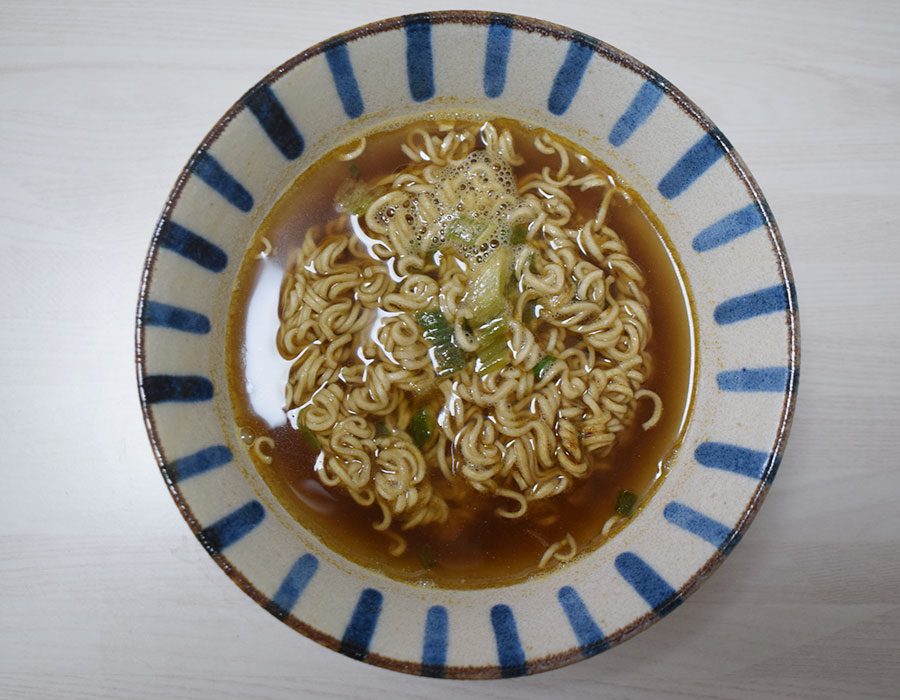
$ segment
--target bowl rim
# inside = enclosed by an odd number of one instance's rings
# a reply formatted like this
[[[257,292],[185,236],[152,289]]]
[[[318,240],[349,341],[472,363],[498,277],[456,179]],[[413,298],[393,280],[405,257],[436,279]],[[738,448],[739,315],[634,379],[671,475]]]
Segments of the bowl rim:
[[[201,526],[171,475],[164,468],[167,463],[154,421],[142,391],[142,379],[145,374],[144,332],[146,327],[143,318],[162,232],[199,158],[203,156],[236,116],[245,109],[248,96],[261,86],[270,86],[299,65],[337,45],[402,28],[412,23],[483,25],[500,22],[513,29],[587,46],[604,59],[621,65],[654,84],[720,145],[730,166],[762,213],[764,226],[777,262],[779,274],[788,291],[785,310],[788,346],[787,365],[789,377],[785,390],[781,414],[768,460],[757,486],[726,542],[676,592],[674,605],[664,611],[651,609],[643,616],[605,638],[604,650],[623,642],[653,624],[693,593],[720,565],[740,540],[755,517],[779,467],[790,431],[799,381],[800,347],[799,321],[794,280],[779,228],[757,182],[734,147],[708,116],[679,89],[653,69],[620,49],[584,33],[548,21],[515,14],[476,10],[441,10],[397,16],[368,23],[321,41],[290,58],[267,74],[239,98],[205,135],[184,166],[170,191],[157,221],[143,266],[136,313],[135,344],[136,377],[144,424],[153,453],[168,490],[191,530],[212,558],[239,588],[262,607],[293,629],[329,649],[340,651],[341,640],[319,630],[291,614],[279,615],[273,610],[267,597],[219,551],[203,539]],[[527,661],[528,674],[556,669],[586,658],[582,647],[576,645],[569,650]],[[447,666],[443,677],[450,679],[490,679],[499,677],[497,664],[481,666]],[[365,663],[414,675],[422,675],[420,664],[370,652],[364,659]]]

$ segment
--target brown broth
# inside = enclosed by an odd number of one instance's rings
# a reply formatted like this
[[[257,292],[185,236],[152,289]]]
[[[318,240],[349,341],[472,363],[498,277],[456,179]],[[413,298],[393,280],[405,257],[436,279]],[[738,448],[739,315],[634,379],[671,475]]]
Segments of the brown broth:
[[[345,146],[308,169],[277,203],[258,232],[242,264],[231,305],[227,334],[226,359],[231,399],[237,423],[247,442],[266,434],[274,439],[270,465],[254,458],[255,465],[277,499],[294,518],[318,536],[331,550],[397,579],[422,581],[449,588],[469,588],[506,584],[534,573],[546,547],[572,533],[581,553],[602,543],[601,528],[614,511],[618,495],[624,487],[645,501],[657,487],[678,444],[689,407],[693,372],[691,323],[682,278],[659,225],[634,194],[629,205],[616,196],[608,220],[644,273],[653,332],[648,348],[653,367],[645,387],[658,393],[665,409],[658,425],[645,433],[639,426],[652,413],[652,402],[640,401],[632,427],[621,435],[611,454],[602,460],[611,468],[597,471],[558,497],[532,503],[526,516],[511,521],[494,515],[497,499],[473,494],[464,508],[452,511],[448,523],[427,525],[402,532],[409,546],[400,558],[388,554],[389,539],[371,526],[382,518],[376,505],[364,509],[342,490],[324,487],[312,469],[317,455],[286,422],[283,409],[283,389],[290,363],[279,356],[275,344],[278,293],[288,256],[302,241],[309,228],[335,218],[334,193],[351,175],[350,164],[334,156],[350,149]],[[366,151],[353,162],[363,180],[390,173],[407,161],[398,146],[405,141],[405,128],[369,136]],[[549,165],[556,168],[556,155],[544,156],[531,145],[536,134],[513,121],[494,119],[498,128],[510,128],[527,165],[515,169],[517,175]],[[590,190],[576,197],[577,209],[593,213],[599,204],[599,192]],[[256,254],[264,248],[263,236],[274,246],[271,256],[260,260]],[[594,159],[593,167],[609,172]]]

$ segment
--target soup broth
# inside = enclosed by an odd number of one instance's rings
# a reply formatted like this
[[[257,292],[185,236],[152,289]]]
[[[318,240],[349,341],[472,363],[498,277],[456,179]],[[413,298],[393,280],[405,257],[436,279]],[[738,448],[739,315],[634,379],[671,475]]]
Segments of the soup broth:
[[[693,371],[691,325],[684,284],[660,226],[635,194],[627,190],[605,166],[562,139],[506,119],[494,119],[486,137],[483,122],[446,119],[421,121],[376,132],[338,148],[303,173],[270,212],[243,260],[230,308],[226,352],[230,395],[241,440],[271,491],[289,513],[337,553],[395,578],[451,588],[503,585],[556,566],[614,536],[655,490],[678,446],[688,411]],[[480,386],[518,361],[513,332],[525,326],[536,339],[551,338],[562,356],[581,341],[577,334],[551,336],[566,306],[579,303],[589,286],[572,283],[568,299],[539,295],[524,304],[526,317],[516,316],[516,295],[543,271],[541,256],[558,254],[551,237],[543,241],[533,222],[492,224],[489,213],[440,213],[445,223],[436,239],[427,232],[410,241],[408,253],[424,261],[417,270],[437,280],[451,262],[469,276],[465,293],[453,302],[461,309],[448,338],[427,323],[442,301],[407,311],[371,309],[342,352],[332,377],[321,384],[292,375],[311,346],[299,344],[295,355],[285,360],[285,306],[297,274],[316,267],[311,255],[331,241],[357,240],[336,254],[334,266],[357,266],[348,284],[359,284],[367,267],[387,266],[398,290],[403,281],[403,262],[379,248],[369,222],[388,221],[392,200],[374,208],[411,161],[408,150],[426,156],[418,171],[430,167],[422,133],[441,138],[467,130],[482,140],[473,149],[478,154],[486,141],[501,150],[512,144],[520,159],[508,166],[515,181],[510,195],[516,203],[529,174],[542,173],[555,181],[566,158],[568,174],[589,186],[569,186],[571,230],[605,211],[601,224],[616,233],[644,277],[636,296],[643,301],[652,331],[632,369],[631,401],[614,420],[600,436],[577,418],[581,397],[562,400],[553,453],[561,460],[576,454],[578,463],[568,469],[539,468],[558,477],[530,481],[524,467],[514,466],[509,476],[483,477],[493,467],[466,467],[460,442],[441,435],[464,421],[454,414],[448,393],[463,376]],[[379,326],[398,316],[419,322],[417,347],[428,349],[429,364],[415,376],[432,377],[402,394],[409,406],[358,417],[373,440],[421,443],[425,475],[412,494],[389,498],[375,486],[354,495],[325,465],[336,456],[331,444],[340,440],[333,431],[318,434],[304,425],[312,399],[286,400],[285,385],[311,384],[311,393],[321,392],[327,382],[345,392],[370,369],[364,344],[379,339]],[[564,361],[547,352],[533,356],[540,360],[519,376],[515,393],[539,421],[543,404],[527,401],[529,393],[567,380],[570,395],[580,386],[590,395],[589,373],[565,375]],[[503,307],[486,320],[479,307],[477,284],[489,284],[504,255]],[[476,167],[478,156],[448,159],[451,165],[430,164],[432,175],[458,162],[458,172]],[[487,353],[487,328],[502,322],[501,342]],[[607,264],[597,276],[609,280],[627,264]],[[551,188],[534,184],[529,191],[537,198],[553,199]],[[390,216],[421,217],[407,201]],[[516,438],[494,430],[500,448]],[[335,405],[353,417],[347,398],[338,397]],[[614,362],[600,353],[596,365],[609,369]],[[506,171],[488,158],[485,162],[504,178]],[[490,423],[493,408],[485,405],[483,422]],[[327,353],[327,339],[312,349]],[[480,421],[481,408],[465,414]]]

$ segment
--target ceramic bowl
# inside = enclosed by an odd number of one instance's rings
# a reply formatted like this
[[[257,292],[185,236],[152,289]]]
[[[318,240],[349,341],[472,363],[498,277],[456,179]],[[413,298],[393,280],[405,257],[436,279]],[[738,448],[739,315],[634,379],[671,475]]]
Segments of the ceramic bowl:
[[[138,390],[152,447],[172,496],[198,539],[226,573],[252,598],[280,620],[319,643],[360,660],[404,672],[438,677],[489,678],[535,673],[589,657],[636,634],[676,608],[723,561],[755,515],[779,465],[794,402],[798,372],[798,332],[795,293],[783,245],[765,198],[729,141],[695,105],[659,74],[621,51],[576,31],[518,16],[472,12],[436,12],[381,21],[330,39],[297,55],[248,91],[207,135],[177,179],[152,238],[141,287],[137,321]],[[400,582],[351,562],[330,551],[285,512],[254,469],[234,427],[224,367],[224,338],[229,298],[249,240],[279,196],[305,168],[356,133],[387,121],[436,110],[505,115],[547,128],[601,158],[643,197],[665,228],[689,289],[694,330],[693,408],[669,474],[632,522],[608,542],[543,576],[512,585],[474,590],[444,590]]]

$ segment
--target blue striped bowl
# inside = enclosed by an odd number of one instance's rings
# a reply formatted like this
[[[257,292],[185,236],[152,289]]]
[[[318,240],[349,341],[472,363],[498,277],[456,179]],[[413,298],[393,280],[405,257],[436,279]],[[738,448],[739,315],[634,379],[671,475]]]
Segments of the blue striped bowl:
[[[731,144],[697,107],[660,75],[620,51],[583,34],[531,19],[475,12],[443,12],[386,20],[325,41],[290,60],[245,94],[205,138],[179,177],[156,228],[145,267],[137,320],[138,381],[149,438],[169,489],[200,542],[233,580],[273,615],[314,640],[357,659],[409,673],[443,677],[486,678],[534,673],[589,657],[635,634],[677,607],[724,558],[750,523],[777,470],[794,404],[798,363],[797,303],[783,246],[765,199]],[[638,191],[664,224],[691,288],[696,354],[693,412],[671,472],[634,521],[608,543],[545,575],[506,587],[462,591],[415,587],[358,566],[327,549],[284,511],[258,476],[236,436],[226,384],[223,343],[229,295],[249,239],[277,199],[302,170],[355,133],[399,116],[456,109],[506,115],[546,127],[595,153]]]

